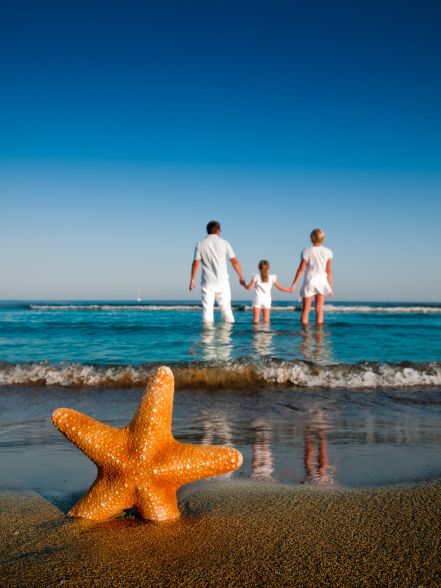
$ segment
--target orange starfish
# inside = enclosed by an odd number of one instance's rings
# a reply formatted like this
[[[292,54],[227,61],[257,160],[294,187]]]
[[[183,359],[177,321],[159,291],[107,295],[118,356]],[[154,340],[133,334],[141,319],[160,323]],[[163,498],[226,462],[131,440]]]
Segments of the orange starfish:
[[[231,447],[200,446],[178,442],[173,437],[171,428],[174,388],[174,378],[171,370],[166,367],[159,367],[147,387],[146,392],[132,421],[124,428],[118,429],[105,425],[77,411],[61,408],[55,410],[52,416],[52,423],[94,462],[98,469],[97,478],[87,493],[69,511],[68,515],[97,520],[104,520],[118,515],[125,509],[135,507],[143,518],[158,521],[170,520],[179,517],[176,495],[176,491],[180,486],[200,479],[233,471],[242,465],[242,454]]]

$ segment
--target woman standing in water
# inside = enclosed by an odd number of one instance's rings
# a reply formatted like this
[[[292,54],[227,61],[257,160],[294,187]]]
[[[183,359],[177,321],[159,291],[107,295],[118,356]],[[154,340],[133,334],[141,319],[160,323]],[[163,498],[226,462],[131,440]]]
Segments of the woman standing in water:
[[[302,251],[301,260],[292,284],[290,290],[294,291],[298,281],[305,270],[304,281],[300,293],[303,301],[302,306],[301,323],[305,325],[308,323],[313,298],[315,298],[316,324],[322,324],[324,320],[324,304],[326,295],[332,295],[332,262],[333,254],[332,250],[322,245],[326,234],[320,229],[314,229],[310,235],[312,246],[306,248]]]

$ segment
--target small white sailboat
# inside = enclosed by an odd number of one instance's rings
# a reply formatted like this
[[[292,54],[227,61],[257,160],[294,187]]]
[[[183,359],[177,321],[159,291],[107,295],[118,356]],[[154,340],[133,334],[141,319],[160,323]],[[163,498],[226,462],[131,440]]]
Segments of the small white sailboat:
[[[139,302],[141,302],[142,301],[141,292],[142,291],[138,290],[137,295],[136,301]]]

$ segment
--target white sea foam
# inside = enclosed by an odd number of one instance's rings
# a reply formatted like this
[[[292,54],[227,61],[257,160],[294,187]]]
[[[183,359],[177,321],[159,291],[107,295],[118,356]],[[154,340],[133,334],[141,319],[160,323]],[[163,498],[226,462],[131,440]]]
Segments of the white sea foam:
[[[78,387],[82,386],[99,387],[119,386],[126,387],[142,385],[148,380],[146,371],[133,366],[109,367],[103,367],[71,363],[59,364],[44,363],[5,365],[0,366],[0,385],[40,385],[49,386],[56,385],[70,387]]]
[[[408,313],[427,314],[436,314],[441,313],[441,306],[382,306],[360,305],[354,305],[342,306],[326,304],[324,309],[328,312],[341,313],[380,313],[403,314]]]
[[[294,388],[351,389],[402,388],[424,386],[441,386],[441,363],[437,362],[418,364],[364,363],[352,365],[344,364],[321,366],[299,361],[283,362],[274,361],[262,363],[242,362],[238,361],[226,364],[181,364],[173,366],[177,387],[192,387],[231,388],[257,386],[286,386]],[[94,365],[34,363],[35,364],[0,364],[0,385],[32,385],[78,387],[84,386],[95,387],[135,387],[145,385],[154,366],[111,366],[107,367]]]
[[[194,311],[202,309],[199,304],[171,304],[167,305],[163,304],[92,304],[31,304],[30,309],[40,311],[148,311],[152,312],[157,311]],[[424,306],[420,305],[408,306],[389,306],[385,305],[381,306],[369,305],[345,305],[325,304],[325,311],[329,313],[360,314],[441,314],[441,306]],[[280,306],[275,303],[272,308],[274,312],[290,312],[299,310],[301,306],[295,305]],[[253,307],[249,304],[234,304],[235,311],[251,311]]]
[[[267,366],[261,368],[265,382],[271,384],[293,385],[297,387],[334,389],[338,388],[361,389],[371,389],[389,387],[437,386],[441,385],[441,364],[437,363],[416,365],[366,363],[351,365],[317,366],[300,362],[288,362],[281,365]]]
[[[325,311],[329,313],[360,314],[369,314],[373,313],[380,314],[441,314],[441,306],[384,306],[362,305],[339,305],[325,304]],[[300,310],[300,306],[295,306],[291,305],[287,306],[281,306],[273,305],[272,310],[277,312],[290,311],[296,311]],[[252,306],[245,306],[244,310],[252,310]]]
[[[76,304],[63,305],[31,304],[30,307],[33,310],[47,310],[52,311],[57,310],[70,311],[74,310],[89,311],[119,311],[123,310],[136,311],[183,311],[200,310],[201,306],[199,305],[124,305],[88,304],[84,305]]]

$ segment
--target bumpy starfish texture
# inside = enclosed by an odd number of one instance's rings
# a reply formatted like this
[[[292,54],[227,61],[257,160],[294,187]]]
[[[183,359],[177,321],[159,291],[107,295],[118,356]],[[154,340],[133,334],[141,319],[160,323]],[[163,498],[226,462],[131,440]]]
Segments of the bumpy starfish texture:
[[[182,485],[204,478],[230,472],[240,467],[242,460],[242,454],[233,448],[186,444],[174,440],[171,429],[174,388],[174,379],[171,369],[161,366],[154,374],[132,421],[124,428],[118,429],[105,425],[79,412],[64,408],[56,409],[52,416],[52,423],[94,462],[98,469],[97,478],[87,493],[72,507],[68,515],[96,520],[104,520],[115,516],[134,506],[143,518],[156,521],[170,520],[179,517],[176,490]]]

